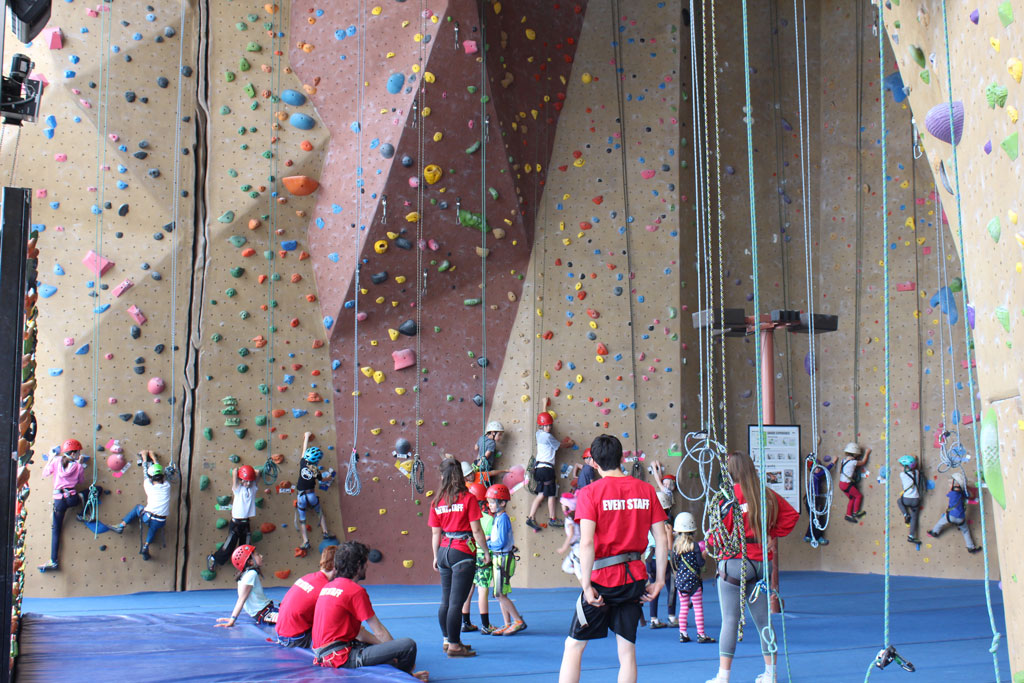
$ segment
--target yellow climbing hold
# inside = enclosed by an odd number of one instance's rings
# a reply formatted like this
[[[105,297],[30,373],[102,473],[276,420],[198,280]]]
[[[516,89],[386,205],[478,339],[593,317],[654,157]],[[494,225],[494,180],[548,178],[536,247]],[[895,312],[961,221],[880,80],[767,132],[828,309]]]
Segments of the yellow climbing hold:
[[[581,168],[585,165],[585,159],[582,157],[575,159],[573,163],[574,167]]]
[[[374,371],[373,375],[373,379],[375,383],[380,384],[384,382],[386,378],[383,372],[378,370],[379,371]]]
[[[409,569],[413,567],[414,561],[412,560],[403,560],[403,567]]]
[[[994,36],[989,38],[990,44],[997,53],[1000,49],[1000,40]]]
[[[433,496],[434,492],[433,490],[429,490],[425,493],[425,497],[429,497],[428,498]]]
[[[374,6],[376,7],[372,8],[371,13],[374,16],[379,16],[382,12],[382,7],[380,6]]]
[[[385,300],[385,297],[381,296],[375,300],[375,303],[379,304],[383,304]]]
[[[386,252],[388,248],[388,243],[383,240],[377,240],[374,245],[374,249],[377,254],[382,254]]]
[[[408,530],[403,530],[399,532],[401,533],[399,534],[403,535],[407,535],[409,534]]]
[[[407,222],[414,223],[418,221],[420,217],[419,212],[413,211],[404,216]]]
[[[389,239],[394,240],[398,238],[400,234],[392,231],[387,231],[386,234]]]
[[[352,533],[356,532],[357,528],[356,526],[351,526],[347,527],[347,533],[351,534]]]
[[[569,246],[571,244],[571,240],[568,238],[564,238],[562,241],[565,246]]]
[[[502,6],[501,2],[494,2],[493,7],[495,15],[496,14],[500,14],[502,7]]]
[[[424,168],[423,172],[424,180],[430,185],[434,185],[441,179],[443,172],[439,165],[434,164],[430,164]]]
[[[376,435],[374,436],[379,435],[382,431],[381,427],[376,427],[371,429],[371,434]]]
[[[420,33],[416,33],[413,37],[413,41],[418,43],[422,41],[423,37],[424,36]]]
[[[386,53],[386,58],[390,59],[395,57],[396,55],[396,53],[394,52],[390,52],[390,51]]]
[[[1018,84],[1021,83],[1022,75],[1024,75],[1024,63],[1019,58],[1013,57],[1007,60],[1007,69],[1010,74]]]
[[[419,73],[421,67],[417,64],[411,65],[411,69],[413,73]]]
[[[364,366],[359,369],[363,375],[369,378],[373,375],[373,371],[372,367],[368,366]]]
[[[521,394],[521,400],[524,404],[525,403],[529,402],[530,398],[531,397],[527,394],[523,394],[522,396]]]
[[[585,84],[589,84],[593,81],[592,75],[588,72],[584,72],[581,76],[581,82]]]
[[[1024,232],[1016,232],[1015,237],[1021,247],[1024,247]]]
[[[536,39],[536,34],[535,30],[529,28],[525,30],[525,34],[528,40],[532,40],[531,41]]]
[[[1018,224],[1018,214],[1012,210],[1008,210],[1007,214],[1008,216],[1008,220],[1013,224]]]
[[[401,387],[396,387],[395,389],[395,393],[400,396],[404,395],[406,393],[406,389]]]
[[[432,111],[430,107],[428,106],[423,107],[423,108],[421,113],[423,117],[431,116],[430,115]]]
[[[577,384],[582,383],[584,378],[583,377],[580,373],[576,377],[576,382]]]
[[[439,142],[441,141],[443,137],[443,133],[439,131],[435,132],[432,138],[434,142]]]
[[[423,77],[424,81],[428,83],[435,83],[436,79],[434,74],[429,71],[425,71]]]
[[[1011,106],[1007,106],[1006,110],[1010,123],[1016,123],[1019,117],[1019,112],[1015,107]]]
[[[388,334],[391,341],[393,341],[397,340],[399,334],[398,330],[390,328],[388,330]]]
[[[387,511],[385,508],[380,508],[379,511],[379,515],[385,515]]]
[[[407,278],[403,275],[404,276],[399,276],[395,277],[395,282],[398,284],[402,284],[406,282]]]
[[[604,357],[603,357],[599,355],[597,356],[596,357],[596,361],[599,363],[604,363],[605,361]]]

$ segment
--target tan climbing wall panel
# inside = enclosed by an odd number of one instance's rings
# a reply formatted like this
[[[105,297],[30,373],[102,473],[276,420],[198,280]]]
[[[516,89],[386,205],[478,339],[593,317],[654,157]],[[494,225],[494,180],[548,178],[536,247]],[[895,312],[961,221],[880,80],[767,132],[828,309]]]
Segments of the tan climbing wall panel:
[[[1000,559],[1007,619],[1019,631],[1024,592],[1017,577],[1020,572],[1019,534],[1013,521],[1019,517],[1020,468],[1011,466],[1019,457],[1020,428],[1021,367],[1014,346],[1021,344],[1020,303],[1022,299],[1018,217],[1022,200],[1022,164],[1019,155],[1019,110],[1021,106],[1021,30],[1024,7],[1019,1],[948,7],[949,57],[947,61],[941,6],[911,2],[886,10],[885,18],[888,37],[909,93],[909,102],[922,129],[922,141],[954,236],[962,229],[967,287],[974,310],[979,415],[994,407],[998,417],[1000,462],[986,469],[986,477],[1003,480],[1006,493],[1006,510],[998,510]],[[962,137],[957,145],[957,163],[954,167],[948,126],[949,77],[952,81],[952,100],[963,103]],[[1024,652],[1019,645],[1022,639],[1009,637],[1012,672],[1024,672]],[[943,188],[942,170],[954,192],[958,173],[962,202],[962,225],[958,217],[953,193]],[[963,311],[963,293],[956,298]],[[998,507],[988,497],[988,507]]]
[[[283,178],[299,175],[318,179],[329,134],[308,100],[301,105],[273,101],[287,90],[306,93],[288,66],[287,46],[293,41],[288,4],[270,5],[254,2],[210,4],[208,173],[205,190],[209,208],[204,235],[204,286],[192,304],[202,313],[195,341],[199,348],[196,453],[193,476],[208,475],[212,484],[203,492],[194,481],[187,588],[208,587],[201,574],[206,557],[227,534],[214,523],[230,517],[230,510],[216,510],[217,496],[230,495],[232,455],[259,470],[273,453],[285,456],[276,485],[260,481],[262,503],[252,524],[254,531],[269,523],[276,528],[256,544],[265,557],[267,585],[286,584],[293,579],[275,577],[277,572],[305,572],[313,560],[294,557],[293,549],[302,542],[293,524],[295,493],[277,490],[286,480],[295,484],[304,431],[310,431],[326,454],[323,466],[335,466],[330,383],[330,362],[305,230],[317,196],[294,194],[282,187]],[[320,492],[330,530],[339,535],[342,530],[333,490]],[[211,585],[233,586],[234,570],[228,565]],[[309,514],[312,541],[320,540],[316,516]],[[309,130],[296,126],[297,115],[308,116]],[[237,400],[237,414],[231,414],[229,396]]]
[[[4,159],[18,158],[12,184],[33,188],[33,222],[46,227],[40,236],[40,282],[57,290],[39,301],[39,387],[35,395],[39,430],[28,511],[27,562],[34,566],[49,559],[52,479],[41,479],[42,455],[71,436],[79,439],[94,458],[99,485],[110,492],[100,506],[100,520],[113,524],[144,497],[134,454],[141,449],[155,450],[165,465],[183,437],[180,408],[185,389],[182,377],[186,354],[194,180],[195,118],[181,124],[179,150],[175,146],[179,51],[183,51],[187,75],[181,74],[182,115],[195,113],[197,21],[193,4],[185,3],[185,31],[180,26],[180,2],[149,10],[137,3],[99,4],[97,8],[55,2],[49,27],[61,29],[61,48],[52,50],[44,33],[29,47],[7,40],[5,63],[15,51],[28,54],[49,83],[43,96],[40,121],[17,129],[5,126]],[[154,561],[142,563],[135,527],[121,537],[108,533],[95,537],[69,512],[64,522],[59,572],[27,574],[26,595],[55,596],[173,589],[179,542],[176,505],[172,505],[170,521],[153,549]],[[122,478],[115,478],[106,464],[107,452],[96,452],[111,439],[120,439],[130,466]],[[91,249],[115,264],[99,278],[81,261]],[[181,163],[178,224],[173,226],[175,160]],[[130,306],[137,306],[147,319],[133,339]],[[149,379],[161,377],[167,386],[158,396],[146,391]],[[137,410],[146,413],[149,425],[132,424]],[[126,279],[135,285],[117,297],[115,288]]]

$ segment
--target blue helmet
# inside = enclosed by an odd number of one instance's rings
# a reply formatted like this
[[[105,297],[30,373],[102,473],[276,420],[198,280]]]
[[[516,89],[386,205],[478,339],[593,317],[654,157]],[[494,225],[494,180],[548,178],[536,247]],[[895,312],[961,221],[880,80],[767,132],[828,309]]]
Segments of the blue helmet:
[[[898,462],[906,468],[910,468],[916,466],[916,460],[913,456],[909,455],[905,455],[900,457]]]
[[[303,459],[311,463],[317,463],[323,458],[323,452],[318,446],[312,446],[307,448],[303,455]]]

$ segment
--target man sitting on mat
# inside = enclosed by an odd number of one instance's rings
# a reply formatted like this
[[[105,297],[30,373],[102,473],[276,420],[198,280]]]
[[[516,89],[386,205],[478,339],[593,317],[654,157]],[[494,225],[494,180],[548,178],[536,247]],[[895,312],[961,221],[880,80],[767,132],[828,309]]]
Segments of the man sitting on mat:
[[[653,486],[621,471],[622,447],[617,437],[602,434],[593,441],[590,450],[602,478],[577,492],[576,519],[581,529],[580,554],[582,594],[578,598],[564,649],[559,678],[560,683],[574,683],[580,680],[581,658],[589,640],[605,638],[609,628],[615,633],[620,667],[618,679],[621,683],[631,683],[637,680],[635,643],[637,627],[642,618],[641,602],[653,600],[664,588],[669,534],[664,523],[667,517]],[[640,559],[647,545],[649,531],[655,540],[656,576],[648,586],[645,565]]]
[[[389,664],[423,681],[430,679],[427,671],[414,671],[417,649],[416,642],[409,638],[394,639],[376,615],[366,590],[357,583],[365,579],[369,548],[362,543],[350,541],[341,545],[335,553],[334,561],[337,577],[323,587],[316,602],[312,633],[312,645],[315,656],[314,663],[327,668],[356,668],[381,664]]]
[[[277,644],[286,647],[310,648],[311,642],[311,635],[315,606],[322,588],[336,577],[335,560],[336,545],[329,545],[322,552],[318,571],[306,575],[297,580],[285,595],[281,602],[276,626]]]

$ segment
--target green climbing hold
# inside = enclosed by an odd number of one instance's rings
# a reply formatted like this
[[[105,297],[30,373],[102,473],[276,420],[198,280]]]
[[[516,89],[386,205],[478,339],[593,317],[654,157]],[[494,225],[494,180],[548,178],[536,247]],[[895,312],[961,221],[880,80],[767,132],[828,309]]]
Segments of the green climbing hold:
[[[487,95],[483,95],[480,99],[481,104],[486,104],[490,102],[490,97]]]
[[[218,222],[226,224],[232,223],[235,217],[234,211],[227,211],[218,218]]]
[[[240,457],[236,454],[230,454],[228,458],[230,462],[236,464],[240,462]]]
[[[216,572],[206,569],[202,569],[201,574],[203,580],[208,581],[213,581],[216,577]]]
[[[1010,332],[1010,314],[1008,309],[1004,306],[999,306],[993,310],[994,315],[1006,332]]]
[[[240,347],[242,348],[238,349],[238,353],[241,357],[245,357],[249,355],[250,351],[247,347]]]
[[[245,320],[249,318],[250,316],[249,312],[244,310],[239,313],[241,319]]]
[[[921,71],[920,76],[921,80],[926,84],[930,84],[930,74],[929,70],[925,69],[926,70]]]
[[[1014,12],[1012,3],[1008,0],[999,5],[997,9],[997,14],[1001,23],[1004,28],[1009,26],[1014,20]]]
[[[957,277],[952,280],[949,285],[950,292],[957,293],[962,291],[963,284],[961,278]]]
[[[467,92],[470,94],[475,94],[478,90],[476,86],[472,85],[468,85],[470,86],[467,86]]]
[[[246,51],[249,52],[257,53],[262,51],[262,47],[258,43],[254,42],[249,42],[246,47]]]
[[[268,443],[265,439],[258,439],[254,444],[255,449],[259,451],[266,450]]]
[[[246,364],[239,364],[236,368],[236,369],[239,373],[243,374],[247,372],[249,368]]]
[[[269,250],[263,252],[264,258],[269,261],[269,260],[273,260],[274,256],[274,252]]]
[[[1014,132],[1000,143],[1000,146],[1012,161],[1016,161],[1019,154],[1019,136],[1017,132]]]
[[[434,332],[437,333],[441,332],[441,327],[439,326],[434,326]]]
[[[248,27],[246,23],[242,22],[237,22],[236,25],[236,29],[240,31],[246,31]]]
[[[981,461],[983,472],[984,482],[993,498],[999,505],[1005,509],[1005,497],[1004,486],[1000,462],[1000,455],[998,425],[998,418],[996,410],[991,407],[984,414],[980,431]]]
[[[230,495],[222,495],[217,497],[217,504],[221,506],[230,505],[232,498]]]
[[[990,108],[995,109],[997,105],[1000,107],[1004,107],[1006,103],[1008,95],[1008,88],[994,82],[986,87],[985,92],[986,99]]]
[[[241,277],[245,273],[244,268],[240,267],[234,267],[229,270],[232,277],[237,278]]]
[[[227,417],[224,422],[224,426],[229,427],[237,427],[241,425],[241,420],[237,417]]]
[[[261,509],[264,507],[265,503],[265,499],[261,497],[260,497],[256,499],[255,503],[256,507],[261,508]]]
[[[254,419],[255,424],[258,426],[265,426],[267,423],[267,417],[264,415],[257,415]]]
[[[258,387],[259,392],[263,395],[267,395],[269,393],[269,389],[268,385],[264,384],[260,384]]]
[[[441,263],[438,267],[438,272],[445,272],[451,268],[451,264],[449,260],[445,259]]]
[[[216,343],[222,340],[224,338],[219,333],[215,333],[211,336],[211,340],[215,343]]]
[[[205,439],[209,441],[213,439],[212,429],[208,427],[203,429],[203,435]]]
[[[923,51],[920,47],[914,45],[910,45],[909,50],[911,58],[923,69],[926,65],[926,57]]]
[[[480,305],[482,299],[478,298],[468,298],[463,300],[464,306],[475,306]]]
[[[481,147],[481,141],[477,140],[465,150],[466,153],[471,155],[476,153]]]
[[[228,298],[232,298],[237,294],[237,290],[233,288],[229,288],[225,290],[225,294]]]
[[[241,429],[237,429],[233,430],[236,436],[240,439],[246,438],[245,437],[247,433],[247,429],[243,428],[239,428]]]
[[[489,186],[488,191],[489,194],[493,200],[497,200],[499,199],[499,195],[498,191],[494,188]]]
[[[993,241],[998,243],[1001,235],[1001,226],[999,218],[997,216],[988,222],[987,227],[988,232]]]
[[[199,482],[200,490],[206,490],[210,484],[210,480],[209,476],[205,475],[201,475]]]
[[[228,240],[234,247],[241,247],[247,243],[247,238],[243,236],[239,235],[234,235],[228,238]]]
[[[485,221],[482,215],[461,209],[458,212],[458,217],[460,224],[468,227],[475,228],[483,232],[488,232],[491,228]]]
[[[236,77],[235,73],[231,71],[226,71],[225,74],[225,78],[226,82],[230,82],[229,83],[234,81]]]
[[[258,529],[256,529],[251,532],[250,536],[250,540],[255,544],[261,542],[263,539],[263,533]]]
[[[243,72],[249,71],[251,67],[250,63],[244,58],[241,58],[239,64],[239,70]]]
[[[230,108],[226,105],[222,105],[219,110],[220,115],[227,115],[231,113],[231,112]]]
[[[256,98],[256,92],[253,85],[250,83],[244,87],[244,92],[251,98]]]

